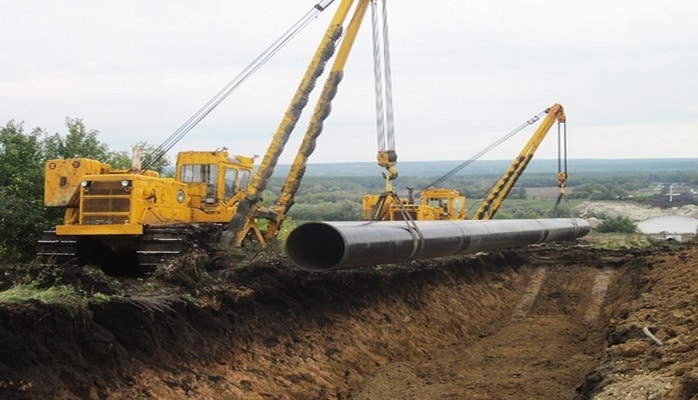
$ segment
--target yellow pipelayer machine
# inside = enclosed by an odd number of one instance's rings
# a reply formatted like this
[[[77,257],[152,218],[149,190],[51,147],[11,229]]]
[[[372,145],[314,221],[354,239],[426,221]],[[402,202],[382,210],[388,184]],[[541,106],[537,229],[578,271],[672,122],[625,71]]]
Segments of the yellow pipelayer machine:
[[[135,167],[131,170],[112,170],[109,165],[85,158],[51,160],[46,163],[45,190],[45,206],[65,208],[64,222],[45,234],[38,244],[38,256],[43,264],[83,263],[99,264],[118,273],[138,273],[134,271],[123,271],[123,266],[152,267],[194,245],[192,239],[201,244],[241,245],[246,238],[255,237],[263,246],[275,238],[294,199],[304,173],[307,160],[315,148],[315,141],[322,131],[323,122],[330,112],[332,100],[342,79],[344,67],[362,21],[370,2],[366,0],[342,0],[322,38],[257,170],[253,176],[253,157],[230,156],[227,151],[192,151],[178,154],[175,178],[160,177],[157,173]],[[310,93],[332,59],[327,78],[304,136],[279,197],[270,207],[262,207],[259,202],[287,141],[307,104]],[[255,71],[298,31],[297,27],[309,23],[334,0],[324,0],[317,4],[298,22],[248,67],[247,76]],[[209,113],[221,100],[212,100],[209,106],[193,121],[192,126]],[[345,27],[345,19],[353,11],[352,17]]]
[[[49,160],[45,167],[45,187],[44,202],[47,207],[65,208],[64,222],[55,227],[55,231],[45,232],[39,243],[39,256],[45,264],[64,263],[90,263],[115,268],[125,265],[154,266],[175,255],[191,244],[190,238],[212,232],[203,228],[207,225],[227,223],[235,213],[238,203],[246,193],[253,167],[253,158],[241,156],[230,157],[226,150],[210,152],[191,151],[178,154],[175,178],[166,178],[153,171],[112,170],[110,165],[84,158]],[[251,225],[251,232],[262,241],[263,237],[257,225]]]
[[[499,144],[524,128],[538,121],[542,115],[546,115],[531,137],[509,167],[494,186],[478,209],[470,219],[477,220],[488,220],[494,217],[504,200],[533,157],[537,149],[555,122],[557,122],[559,141],[566,121],[564,110],[560,104],[554,104],[525,123],[483,151],[446,174],[421,191],[419,202],[415,202],[412,189],[409,189],[408,199],[401,200],[391,191],[363,196],[363,215],[365,220],[374,220],[395,221],[409,218],[416,221],[447,220],[466,220],[466,198],[458,190],[447,188],[437,188],[436,186]],[[565,194],[565,186],[567,178],[566,155],[559,143],[557,186],[561,187],[558,202]]]

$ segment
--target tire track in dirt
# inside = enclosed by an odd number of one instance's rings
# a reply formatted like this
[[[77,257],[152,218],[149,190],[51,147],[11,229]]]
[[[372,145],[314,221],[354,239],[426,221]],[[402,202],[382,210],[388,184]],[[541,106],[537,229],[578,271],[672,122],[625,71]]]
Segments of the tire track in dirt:
[[[515,322],[524,319],[529,313],[535,301],[548,272],[548,268],[544,267],[536,268],[526,288],[526,289],[513,313],[510,321]]]
[[[611,269],[607,268],[599,272],[595,277],[592,289],[591,301],[584,316],[584,321],[588,324],[596,323],[598,320],[602,305],[608,291],[608,288],[613,278],[615,271]]]
[[[380,398],[420,399],[474,399],[573,398],[577,387],[582,383],[587,372],[592,369],[603,347],[603,330],[598,329],[598,320],[607,289],[613,277],[613,271],[579,266],[542,266],[533,271],[507,323],[489,335],[485,335],[471,343],[460,343],[429,354],[423,359],[395,362],[378,371],[359,388],[352,393],[351,399],[364,400]]]

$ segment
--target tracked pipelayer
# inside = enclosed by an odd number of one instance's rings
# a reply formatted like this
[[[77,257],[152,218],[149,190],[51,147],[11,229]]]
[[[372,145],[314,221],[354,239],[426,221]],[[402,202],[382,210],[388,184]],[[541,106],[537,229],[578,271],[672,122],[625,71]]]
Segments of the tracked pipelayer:
[[[120,267],[131,266],[134,270],[120,273],[138,273],[136,266],[149,269],[195,246],[212,246],[226,223],[236,210],[232,206],[242,198],[253,167],[253,159],[241,156],[230,157],[225,150],[210,152],[184,152],[179,154],[175,178],[163,178],[153,172],[114,170],[107,164],[88,159],[50,160],[46,165],[44,202],[46,206],[65,208],[64,223],[56,226],[55,231],[45,232],[38,244],[38,254],[43,264],[96,264],[113,271]]]
[[[246,239],[253,239],[264,245],[274,240],[292,204],[304,173],[307,160],[314,150],[315,141],[322,131],[323,121],[329,114],[332,100],[343,77],[344,67],[369,4],[373,4],[375,13],[385,15],[374,2],[346,0],[340,2],[273,137],[253,177],[253,157],[230,156],[227,150],[182,152],[178,156],[174,178],[165,178],[147,168],[160,157],[296,34],[334,1],[324,0],[317,4],[184,124],[150,157],[146,157],[141,168],[139,156],[131,170],[113,170],[110,165],[95,160],[83,158],[49,160],[45,168],[45,206],[65,209],[64,221],[53,231],[46,233],[39,243],[38,254],[44,264],[83,262],[118,264],[124,259],[146,268],[180,253],[196,243],[190,241],[192,231],[196,232],[204,225],[219,234],[217,239],[204,240],[208,245],[219,244],[241,246]],[[259,202],[281,154],[307,103],[310,94],[331,60],[331,66],[317,104],[280,195],[270,207],[262,207]],[[379,151],[380,164],[391,174],[395,161],[394,151],[388,147]],[[374,18],[374,32],[386,31],[380,25],[386,19]]]

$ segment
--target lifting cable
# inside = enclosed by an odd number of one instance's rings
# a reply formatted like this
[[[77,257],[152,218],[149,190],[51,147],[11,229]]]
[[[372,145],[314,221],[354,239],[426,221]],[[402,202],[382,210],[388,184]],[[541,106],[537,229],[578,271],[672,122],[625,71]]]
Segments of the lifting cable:
[[[569,205],[569,200],[566,193],[566,187],[568,176],[568,169],[567,162],[568,158],[567,149],[567,135],[566,122],[558,122],[557,132],[558,140],[558,182],[557,184],[560,190],[553,209],[553,217],[557,216],[560,203],[564,199],[569,211],[569,217],[574,219],[573,211]]]
[[[401,220],[406,223],[406,229],[412,237],[413,241],[413,247],[410,255],[406,260],[411,260],[413,256],[421,252],[424,246],[424,236],[413,217],[406,208],[404,203],[395,191],[392,190],[381,193],[378,200],[372,209],[369,218],[368,218],[371,223],[383,220],[385,213],[390,212],[391,203],[397,204],[401,215]]]
[[[390,60],[388,34],[387,9],[387,0],[372,0],[371,4],[372,14],[372,29],[374,72],[375,98],[376,106],[377,139],[378,155],[377,154],[378,165],[386,169],[388,173],[383,175],[386,179],[386,190],[391,190],[390,181],[397,178],[397,171],[394,167],[397,162],[397,155],[395,151],[394,120]],[[382,3],[378,6],[378,1]]]
[[[372,14],[372,32],[376,113],[378,160],[380,166],[388,169],[388,174],[383,173],[386,180],[386,189],[392,189],[389,182],[397,177],[397,171],[393,168],[397,161],[397,155],[395,150],[394,117],[392,93],[392,83],[388,34],[387,7],[387,0],[372,0],[371,4]],[[396,192],[392,190],[387,190],[380,195],[380,199],[374,207],[371,214],[370,221],[376,221],[383,218],[377,218],[378,211],[384,210],[385,203],[390,204],[389,198],[399,207],[402,219],[406,224],[406,228],[413,238],[413,248],[409,259],[421,251],[424,245],[424,236],[412,216],[407,210],[404,204],[399,198]],[[377,1],[381,1],[381,8],[378,7]]]
[[[386,6],[387,0],[381,0],[382,6],[379,10],[377,4],[377,0],[372,0],[372,27],[374,68],[377,123],[377,129],[378,149],[385,151],[395,150],[394,121],[391,81],[391,76],[388,33],[387,13]]]
[[[558,132],[558,173],[562,175],[563,173],[566,181],[567,175],[567,137],[566,122],[559,122],[557,128]]]
[[[152,166],[157,162],[177,143],[236,89],[279,51],[314,19],[331,4],[335,1],[333,0],[323,0],[315,5],[275,41],[268,47],[229,82],[206,103],[200,108],[182,125],[168,138],[151,153],[144,158],[142,165],[142,169],[147,169]]]
[[[435,187],[450,178],[475,161],[507,140],[527,127],[538,121],[542,116],[546,114],[547,110],[546,110],[539,113],[499,139],[471,157],[471,158],[463,162],[453,169],[441,177],[427,185],[424,189]],[[566,169],[566,162],[565,167]]]

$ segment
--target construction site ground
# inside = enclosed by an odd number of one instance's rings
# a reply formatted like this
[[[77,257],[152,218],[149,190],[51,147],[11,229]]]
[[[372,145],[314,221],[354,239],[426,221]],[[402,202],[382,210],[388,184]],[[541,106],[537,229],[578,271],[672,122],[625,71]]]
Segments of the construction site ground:
[[[317,274],[296,271],[279,253],[266,250],[242,268],[224,268],[226,263],[197,253],[146,278],[123,278],[118,282],[87,270],[61,271],[60,282],[78,287],[88,299],[82,308],[37,301],[0,303],[0,399],[571,399],[698,399],[698,247],[695,242],[674,244],[663,243],[635,249],[602,250],[580,240],[576,243],[551,245],[356,270]],[[7,290],[22,272],[12,268],[0,275],[0,290]]]

